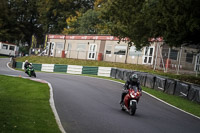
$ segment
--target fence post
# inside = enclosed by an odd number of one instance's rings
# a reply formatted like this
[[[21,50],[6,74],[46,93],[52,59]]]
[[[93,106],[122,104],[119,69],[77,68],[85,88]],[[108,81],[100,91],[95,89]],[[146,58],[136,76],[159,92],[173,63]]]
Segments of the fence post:
[[[96,56],[95,55],[95,60],[99,59],[96,57],[98,56],[97,52],[95,52]]]
[[[196,78],[198,76],[197,67],[197,56],[196,54],[195,63],[195,68],[194,69],[196,73]]]
[[[197,54],[196,57],[195,61],[195,65],[194,69],[196,73],[196,78],[198,75],[198,74],[200,66],[200,54]]]
[[[77,60],[79,55],[79,50],[77,54]]]
[[[55,48],[53,55],[54,53],[53,57],[57,56],[56,55],[57,50]]]
[[[154,71],[156,69],[157,61],[158,49],[158,43],[156,43],[156,56],[154,66]],[[155,42],[154,41],[154,43],[155,43]]]
[[[87,59],[88,51],[86,51],[86,61]]]
[[[163,66],[163,69],[165,73],[165,67],[162,55],[160,46],[159,44],[160,55]]]
[[[166,69],[166,73],[168,70],[169,60],[171,49],[170,47],[168,53],[168,59],[167,57],[168,60],[166,66],[167,66]]]
[[[138,53],[137,60],[137,64],[138,66],[139,55]]]
[[[180,49],[179,60],[178,65],[177,76],[179,74],[180,66],[181,59],[182,53],[182,44],[181,47],[181,51]]]

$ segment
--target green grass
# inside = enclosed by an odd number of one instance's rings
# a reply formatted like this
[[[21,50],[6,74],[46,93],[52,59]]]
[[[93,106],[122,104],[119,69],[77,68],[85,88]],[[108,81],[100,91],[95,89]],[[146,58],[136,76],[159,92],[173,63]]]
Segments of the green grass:
[[[32,81],[26,79],[3,76],[0,75],[0,132],[18,132],[22,133],[29,132],[46,132],[51,133],[49,132],[55,133],[60,131],[57,126],[53,115],[48,102],[49,96],[49,87],[45,84],[39,83]],[[142,87],[144,91],[149,93],[161,99],[166,102],[171,104],[181,109],[200,117],[200,104],[187,100],[183,98],[171,95],[158,91],[144,87]],[[124,81],[118,79],[114,79],[109,77],[102,77],[94,75],[85,75],[80,76],[87,76],[100,78],[112,80],[124,83]],[[62,72],[59,74],[67,74]]]
[[[60,131],[56,123],[55,118],[50,106],[49,101],[50,96],[49,95],[49,88],[47,84],[41,83],[18,77],[12,77],[0,75],[0,129],[1,133],[15,132],[18,133],[33,133],[37,132],[48,133],[60,133]]]
[[[153,95],[158,98],[168,103],[185,111],[195,115],[199,117],[200,117],[200,104],[196,103],[198,102],[193,102],[181,97],[167,94],[153,89],[145,88],[147,87],[142,87],[144,91],[148,92],[148,93]]]
[[[114,67],[126,69],[139,71],[144,72],[146,72],[159,75],[164,76],[171,78],[181,80],[179,81],[184,81],[196,84],[200,84],[200,76],[196,77],[195,75],[186,75],[188,74],[181,75],[177,75],[173,73],[165,73],[162,71],[157,70],[153,71],[153,70],[151,67],[143,65],[127,64],[121,63],[117,63],[101,61],[85,60],[72,59],[55,57],[36,56],[35,56],[24,56],[26,57],[16,58],[16,61],[20,62],[24,62],[25,60],[29,60],[29,62],[43,64],[45,63],[50,64],[62,64],[73,65],[90,66],[97,66],[110,67]]]
[[[148,67],[140,65],[125,64],[119,63],[115,63],[99,61],[93,61],[79,60],[62,58],[42,57],[38,57],[32,56],[30,57],[18,58],[17,61],[23,61],[27,59],[30,61],[28,62],[41,63],[60,64],[76,65],[89,66],[105,66],[121,68],[130,69],[135,70],[148,72],[156,74],[163,75],[173,78],[179,79],[183,81],[186,81],[195,83],[199,84],[200,82],[200,78],[189,75],[177,75],[169,73],[163,73],[160,71],[152,71],[152,69]],[[171,95],[158,91],[144,87],[143,86],[143,90],[161,99],[166,102],[171,104],[181,109],[191,113],[195,115],[200,117],[200,104],[188,100],[177,96]],[[124,83],[124,81],[117,79],[109,78],[105,77],[101,77],[94,75],[82,75],[84,76],[88,76],[101,78],[113,80],[118,81]]]
[[[0,55],[0,58],[8,58],[10,57],[6,56]]]

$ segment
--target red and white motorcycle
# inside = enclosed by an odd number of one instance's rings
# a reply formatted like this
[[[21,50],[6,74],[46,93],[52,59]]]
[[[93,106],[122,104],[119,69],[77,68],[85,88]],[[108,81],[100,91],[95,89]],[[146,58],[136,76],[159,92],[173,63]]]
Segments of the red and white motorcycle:
[[[137,86],[129,86],[129,89],[127,90],[128,92],[124,98],[122,103],[119,105],[121,105],[121,109],[124,111],[130,112],[129,113],[130,115],[134,115],[136,111],[137,107],[137,103],[138,103],[140,96],[141,98],[142,92],[143,91],[139,91]]]

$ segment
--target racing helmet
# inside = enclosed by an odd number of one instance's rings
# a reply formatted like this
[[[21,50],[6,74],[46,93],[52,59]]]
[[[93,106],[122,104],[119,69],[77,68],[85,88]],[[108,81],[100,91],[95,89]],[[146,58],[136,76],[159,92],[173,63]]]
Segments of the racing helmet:
[[[138,80],[138,78],[137,74],[134,74],[130,75],[130,81],[135,82],[139,81]]]

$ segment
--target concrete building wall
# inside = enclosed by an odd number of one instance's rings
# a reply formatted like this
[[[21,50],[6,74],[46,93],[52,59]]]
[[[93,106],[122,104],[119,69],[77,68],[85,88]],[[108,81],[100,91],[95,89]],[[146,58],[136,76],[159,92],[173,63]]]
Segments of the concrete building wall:
[[[151,57],[147,54],[146,56],[145,53],[146,48],[144,48],[139,52],[134,52],[135,48],[134,50],[130,47],[127,54],[127,50],[128,44],[125,42],[119,42],[118,40],[111,36],[104,36],[104,39],[85,39],[90,37],[88,36],[84,36],[81,39],[79,35],[79,39],[74,39],[74,36],[70,36],[70,39],[65,39],[65,36],[60,35],[51,35],[49,39],[47,40],[50,42],[55,42],[56,46],[55,47],[54,57],[60,57],[62,56],[62,52],[64,49],[65,53],[65,57],[68,58],[81,59],[102,60],[112,62],[117,62],[124,63],[126,62],[132,64],[143,64],[152,65],[154,61],[155,51],[155,44],[153,43],[150,48],[153,48],[153,51],[151,53]],[[91,51],[91,48],[95,48],[90,46],[92,45],[96,45],[96,47],[95,51]],[[150,57],[151,59],[151,63],[146,62],[145,64],[144,60],[150,60]],[[95,38],[99,38],[102,36],[95,36]],[[65,45],[62,48],[61,44]],[[58,38],[53,38],[56,36]],[[98,57],[102,56],[101,57],[101,58]],[[127,56],[127,61],[126,59]]]
[[[88,55],[90,51],[90,45],[96,45],[96,50],[94,51],[95,55],[95,59],[97,58],[100,48],[101,40],[94,40],[96,41],[92,40],[66,40],[65,49],[66,57],[69,58],[85,59],[88,59]]]
[[[124,63],[125,61],[126,55],[121,54],[117,54],[114,52],[117,52],[115,48],[117,47],[115,46],[120,46],[118,47],[122,46],[126,48],[124,49],[127,49],[127,43],[123,42],[118,43],[118,41],[106,41],[104,55],[105,55],[104,58],[105,61],[115,62],[119,62]],[[109,50],[111,50],[110,52],[109,54]]]
[[[64,49],[65,45],[65,40],[63,39],[49,39],[49,42],[55,42],[55,44],[54,55],[52,56],[57,57],[61,57],[62,51]]]

